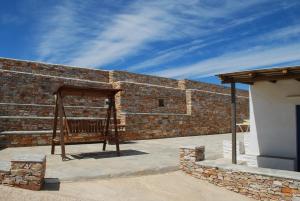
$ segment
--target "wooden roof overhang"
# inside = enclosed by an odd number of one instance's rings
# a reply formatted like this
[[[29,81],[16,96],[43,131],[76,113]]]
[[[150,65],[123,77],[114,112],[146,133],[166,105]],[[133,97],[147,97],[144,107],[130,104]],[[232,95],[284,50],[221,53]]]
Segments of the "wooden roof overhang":
[[[299,81],[300,81],[300,66],[295,66],[293,67],[286,67],[267,69],[253,70],[238,72],[219,74],[218,76],[224,84],[227,83],[239,83],[248,84],[252,85],[254,82],[263,81],[269,81],[274,83],[279,80],[295,79]]]
[[[63,96],[80,96],[99,97],[112,97],[117,93],[123,90],[119,89],[112,89],[100,88],[86,87],[67,85],[62,85],[53,93],[54,95],[59,93]]]

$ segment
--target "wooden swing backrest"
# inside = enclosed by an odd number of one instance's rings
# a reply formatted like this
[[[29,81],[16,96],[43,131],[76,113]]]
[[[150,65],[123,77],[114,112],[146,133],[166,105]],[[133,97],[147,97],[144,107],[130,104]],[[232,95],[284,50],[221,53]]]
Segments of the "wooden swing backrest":
[[[89,119],[80,119],[76,120],[72,119],[73,120],[67,120],[67,123],[69,128],[69,132],[70,134],[75,133],[101,133],[101,135],[104,131],[104,129],[105,121],[102,119],[93,120]]]
[[[81,133],[90,134],[104,134],[104,132],[106,121],[105,119],[69,119],[65,121],[66,128],[68,132],[68,134],[77,134]],[[121,130],[120,121],[118,118],[118,130]],[[110,121],[110,129],[113,129],[111,128],[113,125],[112,118]]]

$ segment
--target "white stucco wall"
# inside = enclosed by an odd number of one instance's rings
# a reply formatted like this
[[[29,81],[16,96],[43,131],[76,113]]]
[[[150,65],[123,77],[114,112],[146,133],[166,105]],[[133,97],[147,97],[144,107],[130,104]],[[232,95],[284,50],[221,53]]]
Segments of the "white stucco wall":
[[[300,97],[294,98],[289,98],[290,95],[300,95],[300,82],[295,80],[283,80],[276,83],[266,82],[256,82],[254,85],[250,86],[250,123],[251,123],[249,136],[247,138],[249,145],[247,150],[248,154],[262,155],[276,157],[297,158],[296,139],[296,104],[300,105]]]

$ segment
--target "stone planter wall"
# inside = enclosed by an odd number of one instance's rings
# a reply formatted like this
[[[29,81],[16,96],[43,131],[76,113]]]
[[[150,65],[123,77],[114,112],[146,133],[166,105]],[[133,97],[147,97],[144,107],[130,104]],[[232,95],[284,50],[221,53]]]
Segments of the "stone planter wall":
[[[218,163],[215,161],[201,161],[197,159],[202,158],[203,153],[197,151],[198,148],[194,146],[180,147],[180,169],[194,177],[207,181],[216,185],[258,200],[298,200],[300,196],[300,173],[296,172],[261,168],[249,167],[240,165],[224,164]]]
[[[46,169],[46,159],[45,155],[31,154],[33,155],[24,155],[13,158],[11,162],[0,162],[0,184],[11,186],[32,190],[39,190],[43,187],[45,173]]]

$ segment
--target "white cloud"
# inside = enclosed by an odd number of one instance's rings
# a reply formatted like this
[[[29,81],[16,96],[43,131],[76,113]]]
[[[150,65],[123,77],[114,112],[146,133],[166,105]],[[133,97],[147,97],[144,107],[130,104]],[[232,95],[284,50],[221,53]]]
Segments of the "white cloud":
[[[260,40],[268,40],[272,41],[277,40],[289,40],[300,35],[300,24],[296,24],[294,25],[293,25],[277,29],[276,30],[263,35],[258,38]]]
[[[42,28],[39,34],[41,35],[37,49],[40,59],[50,62],[61,63],[84,66],[92,66],[96,67],[101,66],[124,59],[126,59],[143,51],[153,42],[167,41],[188,38],[188,39],[211,34],[215,31],[217,26],[221,29],[234,26],[233,19],[233,15],[241,10],[259,3],[264,2],[257,0],[248,1],[230,0],[219,1],[213,4],[209,1],[185,0],[160,0],[148,1],[136,0],[129,3],[117,13],[103,13],[104,9],[97,12],[93,15],[88,14],[93,12],[93,4],[97,4],[98,1],[85,1],[84,3],[76,1],[68,1],[54,8],[46,15],[41,20]],[[228,20],[221,24],[215,24],[218,19]],[[164,59],[169,59],[166,55]]]
[[[136,65],[131,66],[127,68],[127,70],[132,71],[144,69],[147,69],[148,67],[157,66],[167,62],[176,60],[186,56],[186,54],[188,54],[196,51],[209,45],[213,44],[218,43],[225,40],[224,38],[222,39],[216,39],[211,41],[207,41],[197,40],[180,45],[161,51],[156,54],[156,56],[141,62]]]
[[[211,76],[220,73],[237,71],[252,68],[271,67],[285,63],[295,62],[296,64],[300,64],[300,42],[293,40],[294,37],[298,37],[300,33],[300,25],[298,24],[279,28],[265,34],[251,37],[244,41],[239,41],[240,48],[237,50],[228,49],[227,52],[221,55],[189,64],[184,66],[178,66],[155,72],[152,74],[169,77],[192,77],[194,78]],[[253,44],[257,44],[256,46],[247,49],[248,43]]]
[[[147,59],[127,68],[128,71],[145,70],[150,69],[150,67],[156,67],[159,65],[182,58],[189,54],[194,54],[196,51],[201,52],[202,49],[208,46],[233,39],[231,35],[222,35],[222,37],[220,38],[213,37],[213,38],[197,39],[193,41],[173,47],[164,51],[159,52],[150,58]],[[223,24],[219,24],[214,22],[209,22],[211,23],[206,29],[201,32],[200,36],[214,35],[231,28],[254,21],[257,19],[261,18],[282,9],[281,7],[276,7],[260,13],[255,12],[251,15],[241,18],[235,18]],[[207,18],[211,17],[213,19],[223,16],[225,18],[232,18],[232,13],[237,10],[241,10],[245,7],[250,6],[256,3],[255,1],[251,1],[250,4],[244,4],[240,5],[236,3],[233,8],[227,9],[226,10],[226,6],[218,12],[214,11],[208,13],[204,12],[204,16]],[[274,41],[277,34],[277,40],[282,34],[278,34],[276,29],[276,33],[271,32],[274,37]],[[287,8],[293,5],[291,4],[283,6]],[[187,9],[187,12],[193,12],[193,9]],[[296,31],[294,31],[293,35],[296,35]],[[205,24],[209,24],[206,20]],[[263,1],[259,2],[263,4]],[[269,33],[267,36],[270,37]],[[196,14],[202,13],[202,12]]]
[[[160,76],[171,77],[203,77],[215,75],[220,73],[237,71],[250,68],[269,67],[277,65],[283,63],[294,61],[300,61],[300,44],[287,44],[289,45],[282,46],[256,47],[249,50],[245,50],[233,52],[216,57],[212,58],[189,65],[185,66],[172,68],[156,72],[152,73]]]
[[[170,28],[170,25],[162,19],[158,19],[164,15],[161,10],[155,10],[150,7],[146,7],[136,11],[136,12],[128,14],[121,14],[115,17],[111,25],[110,25],[102,32],[99,35],[96,39],[89,41],[80,48],[83,50],[78,52],[76,58],[70,61],[71,64],[82,65],[100,66],[119,59],[130,54],[136,53],[144,44],[154,39],[158,40],[166,34]]]

